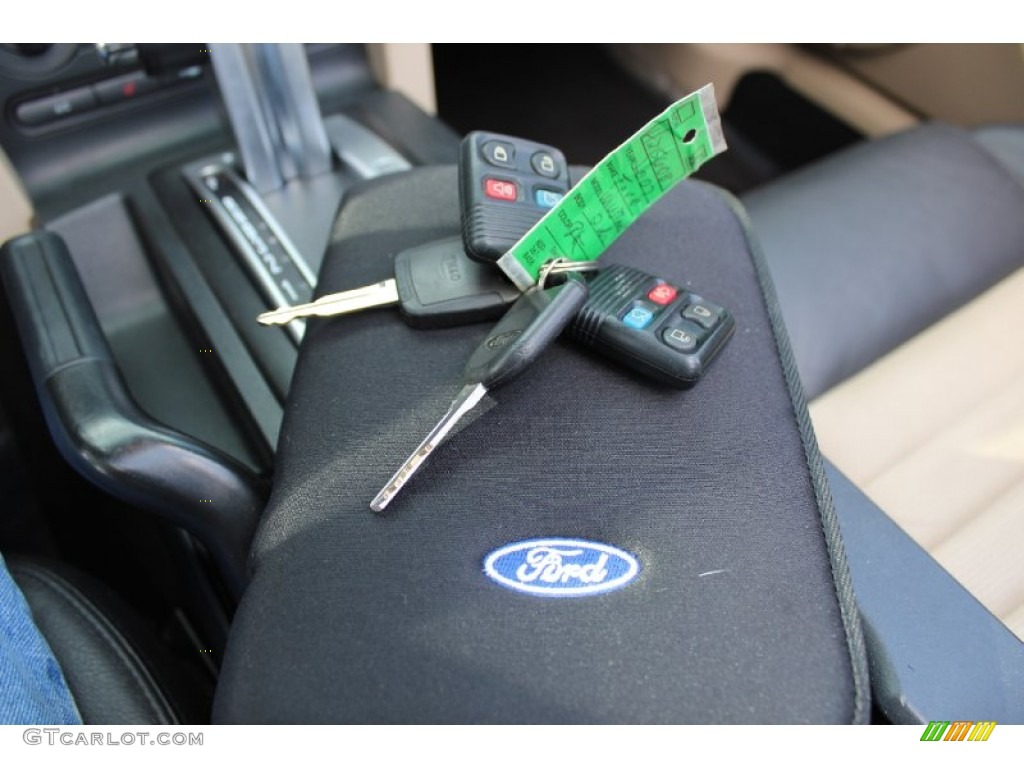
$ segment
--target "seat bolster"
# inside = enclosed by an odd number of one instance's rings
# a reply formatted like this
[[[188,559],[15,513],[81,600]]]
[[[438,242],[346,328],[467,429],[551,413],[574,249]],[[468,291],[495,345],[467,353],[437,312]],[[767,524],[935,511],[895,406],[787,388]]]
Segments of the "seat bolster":
[[[1020,184],[1024,187],[1024,125],[1018,124],[988,126],[975,130],[973,134],[975,141],[980,145],[1011,173],[1016,177]]]
[[[10,558],[8,564],[11,575],[25,596],[36,622],[61,666],[73,697],[85,724],[137,724],[168,725],[180,723],[180,719],[137,648],[137,644],[113,621],[110,600],[99,594],[100,586],[78,573],[74,579],[67,574],[33,561]]]
[[[1024,188],[996,155],[982,148],[970,133],[937,122],[892,136],[861,144],[751,193],[744,199],[771,270],[808,398],[820,394],[959,307],[1024,264]]]

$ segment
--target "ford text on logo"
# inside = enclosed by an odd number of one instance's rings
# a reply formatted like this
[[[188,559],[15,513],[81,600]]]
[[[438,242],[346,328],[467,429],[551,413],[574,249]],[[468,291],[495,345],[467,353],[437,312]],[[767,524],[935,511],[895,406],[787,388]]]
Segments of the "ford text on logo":
[[[623,587],[635,578],[640,570],[638,561],[631,554],[605,544],[573,539],[536,539],[509,544],[489,554],[484,561],[485,574],[499,584],[514,590],[544,597],[579,597],[606,592]]]
[[[521,330],[502,333],[488,339],[486,343],[487,348],[492,349],[498,349],[512,342],[522,334]]]

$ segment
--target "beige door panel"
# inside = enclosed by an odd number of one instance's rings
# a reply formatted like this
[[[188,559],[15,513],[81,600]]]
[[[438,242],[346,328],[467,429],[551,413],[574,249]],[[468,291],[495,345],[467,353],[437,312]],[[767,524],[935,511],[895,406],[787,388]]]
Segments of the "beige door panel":
[[[429,114],[437,114],[436,94],[431,46],[426,43],[380,43],[367,45],[367,53],[371,69],[375,78],[382,87],[402,93]]]
[[[783,44],[728,44],[695,43],[691,44],[615,44],[611,49],[627,69],[656,88],[674,97],[691,91],[709,82],[714,84],[719,105],[725,109],[737,83],[747,72],[772,71],[810,100],[868,136],[879,136],[903,130],[914,125],[918,120],[912,113],[835,65],[795,46]]]
[[[31,204],[21,184],[19,177],[4,153],[0,149],[0,243],[30,230],[34,214]]]
[[[927,117],[971,127],[1004,122],[1024,122],[1024,48],[1016,44],[936,44],[899,45],[873,50],[865,50],[838,48],[834,52],[835,59],[867,82],[888,93]]]

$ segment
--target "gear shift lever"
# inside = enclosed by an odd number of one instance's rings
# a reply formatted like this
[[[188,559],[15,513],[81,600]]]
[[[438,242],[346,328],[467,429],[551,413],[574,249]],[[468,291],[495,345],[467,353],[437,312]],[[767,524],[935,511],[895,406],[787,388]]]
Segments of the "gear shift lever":
[[[247,180],[261,194],[280,188],[290,179],[311,177],[330,171],[332,167],[331,148],[323,123],[303,46],[299,44],[213,44],[210,53],[214,70],[238,145]]]

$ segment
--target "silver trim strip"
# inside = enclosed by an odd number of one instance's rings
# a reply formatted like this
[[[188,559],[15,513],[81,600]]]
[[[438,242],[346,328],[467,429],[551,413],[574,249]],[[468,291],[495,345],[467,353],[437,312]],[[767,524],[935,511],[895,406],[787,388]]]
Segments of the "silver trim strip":
[[[287,279],[281,286],[273,275],[273,263],[252,244],[259,235],[246,231],[244,213],[239,209],[234,214],[215,192],[211,198],[207,179],[212,175],[221,174],[228,178],[261,218],[310,290],[315,286],[316,278],[308,264],[254,190],[233,168],[233,156],[227,155],[220,160],[186,168],[184,174],[189,185],[204,199],[209,199],[208,207],[211,213],[231,242],[245,267],[269,301],[280,307],[292,306],[305,300]],[[297,344],[301,341],[305,330],[305,321],[295,320],[285,327]]]

